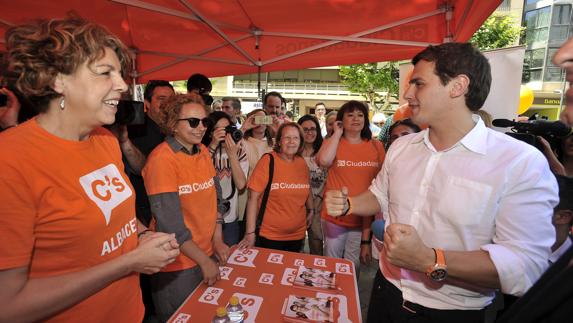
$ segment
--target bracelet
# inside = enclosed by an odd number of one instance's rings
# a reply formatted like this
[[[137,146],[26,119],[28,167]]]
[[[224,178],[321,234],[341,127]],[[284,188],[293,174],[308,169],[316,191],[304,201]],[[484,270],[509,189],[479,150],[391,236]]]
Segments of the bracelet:
[[[248,232],[244,235],[248,235],[253,234],[256,232],[254,231],[250,231],[252,232]]]
[[[149,229],[145,229],[145,230],[137,234],[138,239],[139,238],[144,234],[148,232],[149,232],[153,231]]]
[[[347,201],[348,207],[344,213],[340,215],[342,216],[346,216],[348,214],[352,214],[352,206],[350,201],[350,197],[347,197]]]
[[[371,240],[361,240],[361,245],[369,245],[371,244]]]

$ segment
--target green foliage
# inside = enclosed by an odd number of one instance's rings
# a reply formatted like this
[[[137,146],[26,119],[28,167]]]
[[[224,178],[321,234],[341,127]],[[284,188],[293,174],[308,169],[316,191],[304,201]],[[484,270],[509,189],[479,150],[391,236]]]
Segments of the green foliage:
[[[516,24],[510,15],[498,13],[492,14],[474,34],[470,40],[470,42],[476,46],[481,50],[487,50],[508,47],[514,45],[524,31],[524,28]]]
[[[386,63],[370,63],[345,66],[341,66],[339,72],[343,84],[347,85],[350,91],[360,94],[366,98],[368,102],[377,108],[375,102],[379,100],[380,96],[377,92],[388,92],[384,99],[384,106],[389,105],[389,100],[391,96],[397,96],[398,92],[398,85],[399,71],[397,63],[393,62]]]

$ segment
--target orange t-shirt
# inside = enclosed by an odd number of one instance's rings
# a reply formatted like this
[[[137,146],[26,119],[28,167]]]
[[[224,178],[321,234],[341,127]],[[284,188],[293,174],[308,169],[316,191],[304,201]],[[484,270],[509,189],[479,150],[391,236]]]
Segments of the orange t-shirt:
[[[0,135],[0,244],[0,270],[28,266],[29,278],[41,278],[81,271],[121,256],[137,247],[137,224],[135,216],[135,201],[133,189],[125,174],[117,139],[108,131],[102,128],[95,129],[86,140],[80,142],[66,140],[52,135],[38,125],[35,118]],[[77,304],[45,320],[49,322],[142,322],[144,311],[137,273],[133,273],[112,283],[100,291]]]
[[[329,168],[325,188],[325,192],[329,190],[339,190],[344,186],[348,187],[349,196],[355,196],[360,194],[367,190],[373,180],[380,170],[385,157],[385,151],[383,145],[380,141],[373,139],[369,141],[364,140],[360,143],[356,144],[350,144],[343,136],[339,142],[335,158],[332,164]],[[326,207],[323,205],[321,213],[322,218],[330,222],[349,228],[358,228],[362,226],[362,217],[350,214],[335,218],[327,215]]]
[[[273,179],[263,221],[260,230],[260,235],[268,239],[281,241],[292,240],[299,240],[304,238],[306,229],[306,207],[305,205],[310,193],[310,185],[309,172],[306,163],[302,157],[296,156],[293,161],[287,161],[281,158],[276,152],[272,152],[274,159],[274,168]],[[269,169],[270,159],[268,155],[264,155],[257,164],[251,176],[248,184],[248,188],[261,194],[260,198],[261,200],[269,179]]]
[[[213,254],[212,239],[216,228],[217,208],[217,198],[214,182],[215,170],[207,148],[201,144],[200,153],[190,155],[182,151],[174,152],[167,142],[163,142],[152,151],[142,172],[146,190],[149,196],[162,193],[178,192],[184,223],[191,232],[193,242],[209,256]],[[163,268],[162,272],[169,272],[187,269],[196,266],[196,262],[181,253],[174,262]]]

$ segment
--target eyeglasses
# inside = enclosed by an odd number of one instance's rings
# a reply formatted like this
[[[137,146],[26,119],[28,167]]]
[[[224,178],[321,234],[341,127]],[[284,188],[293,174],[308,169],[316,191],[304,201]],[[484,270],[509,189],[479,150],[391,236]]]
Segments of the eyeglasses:
[[[207,118],[205,118],[201,119],[192,117],[190,118],[182,119],[178,119],[178,121],[188,121],[191,128],[195,128],[198,127],[199,123],[201,122],[204,127],[207,128],[211,126],[213,124],[212,123],[211,119]]]
[[[317,128],[315,127],[311,127],[313,128],[303,128],[303,132],[305,133],[316,132],[317,130]]]

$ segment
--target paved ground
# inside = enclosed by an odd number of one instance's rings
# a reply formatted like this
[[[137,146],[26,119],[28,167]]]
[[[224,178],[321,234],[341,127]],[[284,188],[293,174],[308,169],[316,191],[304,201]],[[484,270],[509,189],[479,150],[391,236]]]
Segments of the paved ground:
[[[370,297],[371,292],[375,275],[378,269],[378,261],[374,258],[372,262],[369,266],[362,265],[360,269],[360,273],[358,285],[358,288],[363,320],[365,323],[367,316],[367,310],[369,305]]]

